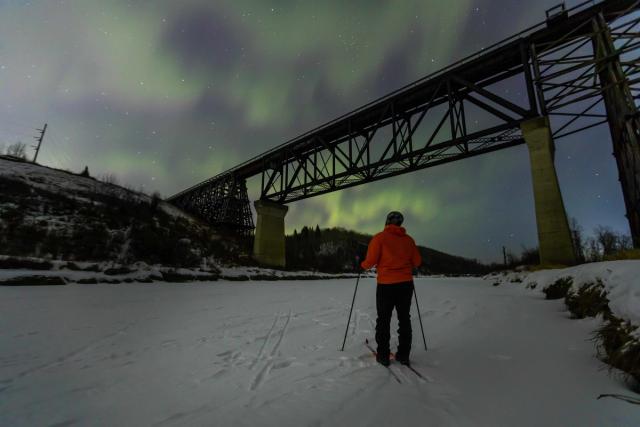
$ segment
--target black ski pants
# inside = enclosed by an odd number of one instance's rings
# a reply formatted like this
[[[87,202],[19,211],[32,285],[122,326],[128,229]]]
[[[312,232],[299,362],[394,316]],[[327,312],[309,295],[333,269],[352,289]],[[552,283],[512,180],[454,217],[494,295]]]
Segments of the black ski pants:
[[[390,354],[390,324],[393,310],[395,307],[399,325],[398,332],[399,343],[397,352],[400,357],[408,358],[411,349],[412,337],[412,332],[410,316],[410,309],[414,288],[413,280],[406,282],[391,284],[378,284],[376,292],[376,303],[377,311],[376,332],[377,352],[382,356],[386,356]]]

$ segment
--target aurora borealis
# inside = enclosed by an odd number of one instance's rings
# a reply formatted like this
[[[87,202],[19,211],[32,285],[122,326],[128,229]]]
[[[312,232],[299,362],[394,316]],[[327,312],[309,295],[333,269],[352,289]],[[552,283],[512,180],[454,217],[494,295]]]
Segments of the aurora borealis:
[[[21,139],[30,144],[36,128],[47,122],[51,130],[38,160],[43,164],[78,171],[87,164],[92,175],[114,174],[120,182],[167,196],[227,169],[272,147],[544,19],[544,11],[559,1],[486,0],[328,1],[180,1],[56,0],[26,1],[0,0],[0,148]],[[527,150],[522,146],[480,157],[433,168],[291,204],[286,221],[288,231],[305,225],[340,226],[371,234],[381,228],[387,211],[400,209],[405,215],[407,229],[421,245],[482,260],[498,260],[503,245],[516,252],[536,244],[535,220]],[[588,234],[598,223],[628,233],[607,127],[599,127],[557,143],[556,163],[568,215],[576,218]],[[249,182],[251,199],[257,198],[259,179]]]

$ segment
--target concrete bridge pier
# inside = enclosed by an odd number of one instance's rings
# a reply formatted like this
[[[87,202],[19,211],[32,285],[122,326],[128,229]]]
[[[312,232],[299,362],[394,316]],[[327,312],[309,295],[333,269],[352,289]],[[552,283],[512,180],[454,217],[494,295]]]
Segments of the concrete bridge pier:
[[[284,219],[288,210],[288,206],[265,200],[258,200],[253,203],[257,213],[257,220],[255,232],[253,255],[256,260],[261,264],[268,266],[279,267],[284,267],[286,262],[285,255],[285,236]]]
[[[541,264],[550,264],[571,265],[576,263],[576,257],[569,226],[557,177],[554,161],[555,147],[550,129],[548,117],[542,116],[521,123],[521,129],[526,143],[529,149],[531,166],[540,257]]]

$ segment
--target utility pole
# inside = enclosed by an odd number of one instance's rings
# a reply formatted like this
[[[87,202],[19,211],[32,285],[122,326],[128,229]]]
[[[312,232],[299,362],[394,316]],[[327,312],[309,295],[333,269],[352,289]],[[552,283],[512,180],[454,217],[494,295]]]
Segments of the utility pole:
[[[36,151],[34,156],[33,163],[35,163],[40,150],[43,139],[48,125],[45,122],[43,129],[37,129],[41,132],[39,137],[33,137],[38,140],[38,144],[36,148]]]
[[[505,267],[507,264],[507,260],[506,247],[504,246],[502,247],[503,253],[503,258]]]

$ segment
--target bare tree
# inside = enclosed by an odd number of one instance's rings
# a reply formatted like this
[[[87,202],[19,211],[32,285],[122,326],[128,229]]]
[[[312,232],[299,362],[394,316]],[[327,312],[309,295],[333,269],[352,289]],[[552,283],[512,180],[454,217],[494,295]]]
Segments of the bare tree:
[[[633,242],[631,236],[626,234],[622,234],[618,236],[618,244],[619,250],[629,250],[633,249]]]
[[[520,256],[520,263],[524,265],[536,265],[540,263],[539,251],[538,247],[528,248],[524,246],[522,248],[522,252]]]
[[[17,157],[22,159],[26,159],[26,145],[20,142],[16,142],[16,143],[9,145],[6,150],[6,154],[12,156]]]
[[[600,245],[596,239],[592,237],[587,239],[585,246],[586,257],[587,261],[591,262],[595,262],[600,261],[602,257],[600,249]]]
[[[101,176],[101,181],[108,184],[118,185],[118,181],[119,182],[115,174],[111,173],[109,173]]]
[[[594,231],[595,237],[602,250],[602,254],[605,256],[614,254],[618,250],[619,242],[619,237],[610,227],[602,226],[601,225],[596,227]]]

